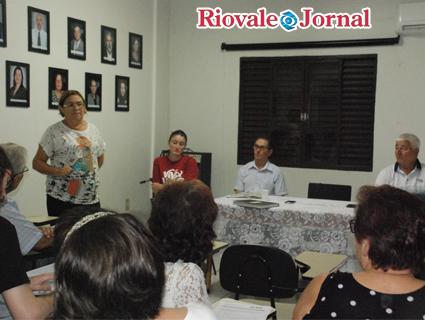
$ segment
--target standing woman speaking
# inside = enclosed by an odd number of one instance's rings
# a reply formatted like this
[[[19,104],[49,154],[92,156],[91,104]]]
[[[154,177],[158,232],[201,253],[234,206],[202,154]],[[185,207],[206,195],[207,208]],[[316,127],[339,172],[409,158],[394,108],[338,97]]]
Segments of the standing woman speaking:
[[[169,155],[158,157],[154,160],[153,168],[152,189],[155,194],[164,187],[167,182],[175,180],[180,181],[184,180],[189,181],[194,179],[198,179],[199,173],[199,169],[195,159],[189,156],[182,155],[187,143],[187,135],[181,130],[172,131],[168,141],[169,149]]]
[[[103,163],[106,145],[96,127],[83,119],[86,112],[85,101],[81,93],[75,90],[70,90],[62,93],[58,106],[60,114],[64,119],[49,127],[45,132],[39,144],[38,150],[33,160],[33,168],[46,176],[47,209],[50,216],[60,216],[66,210],[78,206],[85,205],[95,207],[100,207],[99,192],[99,181],[98,172]],[[50,164],[46,163],[50,158]]]

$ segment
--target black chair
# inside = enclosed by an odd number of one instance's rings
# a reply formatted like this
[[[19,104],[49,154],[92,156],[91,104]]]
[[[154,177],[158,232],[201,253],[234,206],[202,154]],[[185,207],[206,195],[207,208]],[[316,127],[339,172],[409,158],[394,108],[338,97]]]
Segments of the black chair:
[[[279,248],[257,245],[241,244],[231,246],[225,250],[222,256],[220,266],[220,282],[222,287],[226,290],[235,293],[235,300],[239,300],[240,294],[269,298],[271,307],[275,308],[275,298],[291,298],[298,292],[302,292],[304,288],[298,288],[299,274],[299,269],[290,255]],[[276,314],[273,314],[273,318],[276,319]]]
[[[351,193],[352,187],[348,185],[323,184],[321,183],[309,183],[308,192],[308,198],[336,200],[351,201]]]

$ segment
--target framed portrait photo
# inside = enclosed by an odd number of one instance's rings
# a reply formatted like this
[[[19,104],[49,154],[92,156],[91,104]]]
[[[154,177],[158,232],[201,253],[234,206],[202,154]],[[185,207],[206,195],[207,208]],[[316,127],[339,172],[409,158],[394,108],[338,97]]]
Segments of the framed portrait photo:
[[[132,68],[142,69],[143,57],[143,39],[142,35],[135,34],[133,33],[129,33],[129,67]]]
[[[25,107],[30,107],[30,85],[30,65],[23,63],[10,61],[6,61],[6,106]]]
[[[102,109],[102,75],[100,74],[89,73],[85,73],[85,91],[86,109],[89,111],[95,111],[100,112]]]
[[[49,67],[49,78],[48,93],[49,109],[58,110],[59,101],[63,92],[68,90],[69,79],[68,76],[68,70]]]
[[[115,65],[117,64],[116,45],[117,41],[116,34],[116,30],[117,29],[104,26],[101,26],[101,63],[111,64]]]
[[[6,0],[0,0],[0,47],[7,47],[7,32],[6,13]]]
[[[115,111],[124,111],[128,112],[129,111],[130,103],[130,77],[116,76],[115,79],[116,92],[115,93]]]
[[[68,17],[67,29],[68,31],[68,58],[83,60],[86,60],[86,22],[84,21]]]
[[[49,12],[39,9],[31,7],[28,7],[28,51],[46,54],[50,54],[50,21]]]

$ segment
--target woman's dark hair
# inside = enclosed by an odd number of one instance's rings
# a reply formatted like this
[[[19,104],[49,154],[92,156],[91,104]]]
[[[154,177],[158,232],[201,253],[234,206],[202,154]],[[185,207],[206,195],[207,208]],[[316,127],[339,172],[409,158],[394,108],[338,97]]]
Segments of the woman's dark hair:
[[[75,231],[64,241],[65,237],[74,224],[79,221],[81,217],[105,210],[101,210],[94,208],[78,207],[64,212],[55,228],[55,247],[60,249],[56,259],[56,278],[57,284],[53,319],[153,319],[159,314],[164,283],[164,267],[162,255],[154,246],[152,236],[137,218],[129,214],[109,214],[90,221]]]
[[[185,141],[186,141],[185,146],[187,143],[187,136],[184,131],[180,130],[175,130],[177,131],[173,131],[170,136],[168,142],[170,142],[172,138],[176,135],[180,135],[180,136],[184,137]]]
[[[76,90],[66,90],[68,91],[64,91],[61,96],[58,104],[59,106],[63,106],[67,98],[73,95],[77,95],[82,98],[84,105],[84,113],[87,113],[86,104],[86,102],[84,98],[80,92]],[[66,116],[59,110],[61,116],[64,117]]]
[[[190,181],[181,181],[173,182],[167,185],[155,195],[151,215],[148,221],[149,228],[153,235],[159,248],[165,256],[167,262],[175,262],[179,260],[196,263],[205,259],[212,252],[212,240],[216,237],[213,229],[213,225],[218,213],[218,209],[211,192],[210,188],[197,179]]]
[[[15,66],[13,77],[13,86],[16,87],[16,83],[14,78],[16,74],[16,71],[19,70],[20,70],[22,79],[21,84],[23,88],[24,86],[24,75],[22,70],[18,65],[16,68]]]
[[[425,203],[418,197],[403,190],[386,185],[377,187],[365,186],[360,188],[357,198],[359,202],[356,212],[356,218],[354,228],[356,240],[360,242],[365,239],[370,241],[369,256],[373,267],[377,269],[381,268],[385,271],[389,269],[398,270],[403,270],[410,269],[412,273],[416,273],[420,271],[423,266],[425,257]]]

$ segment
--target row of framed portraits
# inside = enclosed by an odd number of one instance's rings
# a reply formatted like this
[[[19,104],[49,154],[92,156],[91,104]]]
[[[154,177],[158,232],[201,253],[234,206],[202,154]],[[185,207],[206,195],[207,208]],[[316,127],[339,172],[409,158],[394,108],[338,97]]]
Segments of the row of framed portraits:
[[[50,13],[47,11],[28,6],[28,51],[44,54],[50,54]],[[85,21],[68,17],[67,32],[67,46],[68,58],[82,60],[86,60],[87,44],[87,30]],[[117,29],[105,26],[101,26],[101,47],[100,49],[101,63],[117,65]],[[143,51],[143,36],[135,33],[129,33],[129,49],[128,62],[130,68],[142,69],[143,63],[142,59]],[[0,47],[7,47],[6,0],[0,0]]]
[[[6,61],[6,105],[14,107],[30,107],[30,64],[11,61]],[[68,70],[64,69],[49,67],[48,98],[48,109],[58,110],[58,104],[62,93],[68,90],[69,79]],[[98,112],[102,111],[102,91],[103,86],[102,81],[102,75],[93,73],[85,73],[85,92],[83,93],[86,101],[86,110]],[[130,78],[123,76],[115,76],[115,95],[114,99],[115,111],[129,111],[130,107]]]

